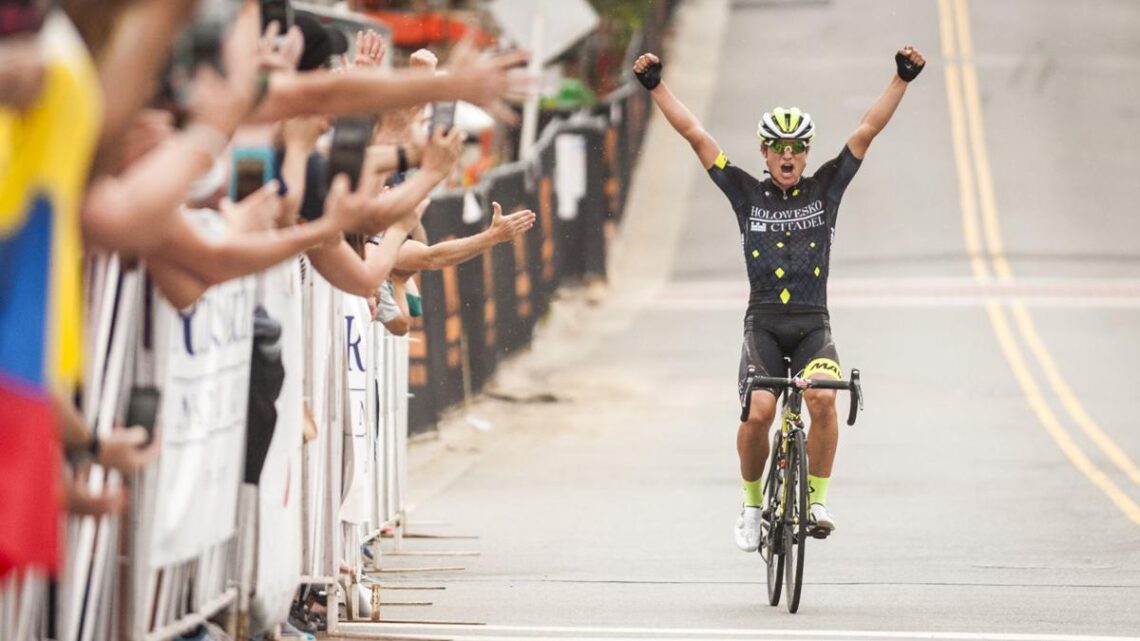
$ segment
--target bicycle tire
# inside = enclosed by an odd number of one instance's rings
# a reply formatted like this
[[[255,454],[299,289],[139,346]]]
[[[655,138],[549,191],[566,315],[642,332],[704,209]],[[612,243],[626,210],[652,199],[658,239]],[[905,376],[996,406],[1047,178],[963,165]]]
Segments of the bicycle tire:
[[[778,606],[781,597],[784,563],[784,556],[781,548],[782,538],[781,528],[776,524],[777,503],[780,496],[781,485],[778,466],[782,433],[777,430],[774,434],[767,477],[764,484],[765,496],[765,508],[769,513],[772,523],[761,538],[759,550],[766,565],[768,600],[769,606]]]
[[[802,589],[802,581],[807,534],[808,514],[808,503],[807,461],[804,432],[796,429],[792,434],[785,477],[788,514],[784,517],[784,552],[786,572],[785,583],[788,611],[795,614],[798,610]]]

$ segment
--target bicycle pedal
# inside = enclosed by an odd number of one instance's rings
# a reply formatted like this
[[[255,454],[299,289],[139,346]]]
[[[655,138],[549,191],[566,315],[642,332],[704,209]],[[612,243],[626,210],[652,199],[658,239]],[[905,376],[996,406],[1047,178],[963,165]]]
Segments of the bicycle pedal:
[[[809,531],[810,536],[816,539],[820,539],[820,540],[828,538],[831,532],[832,531],[826,528],[816,527],[812,527]]]

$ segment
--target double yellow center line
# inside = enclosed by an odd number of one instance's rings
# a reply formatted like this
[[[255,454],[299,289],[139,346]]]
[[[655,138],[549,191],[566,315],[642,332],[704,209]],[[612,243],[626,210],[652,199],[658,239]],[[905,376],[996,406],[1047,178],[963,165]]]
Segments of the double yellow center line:
[[[976,68],[973,63],[973,49],[967,0],[938,0],[941,39],[955,159],[957,168],[963,232],[972,272],[976,281],[1011,280],[1015,277],[1004,253],[985,136]],[[1140,526],[1140,506],[1086,455],[1048,404],[1016,338],[1009,319],[1011,313],[1018,332],[1036,361],[1037,371],[1043,374],[1056,397],[1076,425],[1135,486],[1140,487],[1140,469],[1088,414],[1061,374],[1051,355],[1041,340],[1029,312],[1020,300],[1014,299],[1007,307],[995,302],[987,303],[987,310],[996,338],[1031,408],[1044,428],[1071,463],[1108,497],[1131,520]]]

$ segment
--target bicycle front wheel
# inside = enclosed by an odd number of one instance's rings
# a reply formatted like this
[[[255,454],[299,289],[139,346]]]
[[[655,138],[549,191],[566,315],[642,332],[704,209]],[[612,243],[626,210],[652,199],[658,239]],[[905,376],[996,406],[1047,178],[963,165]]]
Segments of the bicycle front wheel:
[[[761,538],[759,550],[766,563],[767,577],[768,603],[772,606],[777,606],[780,602],[784,567],[784,555],[782,547],[783,535],[779,522],[780,507],[779,503],[782,491],[781,472],[779,465],[780,457],[781,432],[777,430],[774,434],[769,465],[765,485],[765,510],[768,515],[768,526]]]
[[[808,520],[808,503],[807,459],[804,432],[796,429],[792,434],[793,441],[789,448],[785,481],[786,502],[783,523],[783,547],[786,563],[786,572],[785,583],[788,609],[792,614],[798,611],[801,593]]]

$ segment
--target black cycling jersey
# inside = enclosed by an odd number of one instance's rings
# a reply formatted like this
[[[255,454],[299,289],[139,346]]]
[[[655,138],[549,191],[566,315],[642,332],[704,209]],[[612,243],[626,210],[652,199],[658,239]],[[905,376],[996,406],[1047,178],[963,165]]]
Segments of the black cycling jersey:
[[[824,164],[810,177],[802,178],[798,184],[785,192],[768,179],[761,181],[730,162],[722,152],[708,171],[713,180],[729,200],[737,217],[751,289],[749,310],[785,306],[827,309],[826,288],[831,247],[840,201],[846,188],[861,164],[846,145],[838,156]]]

